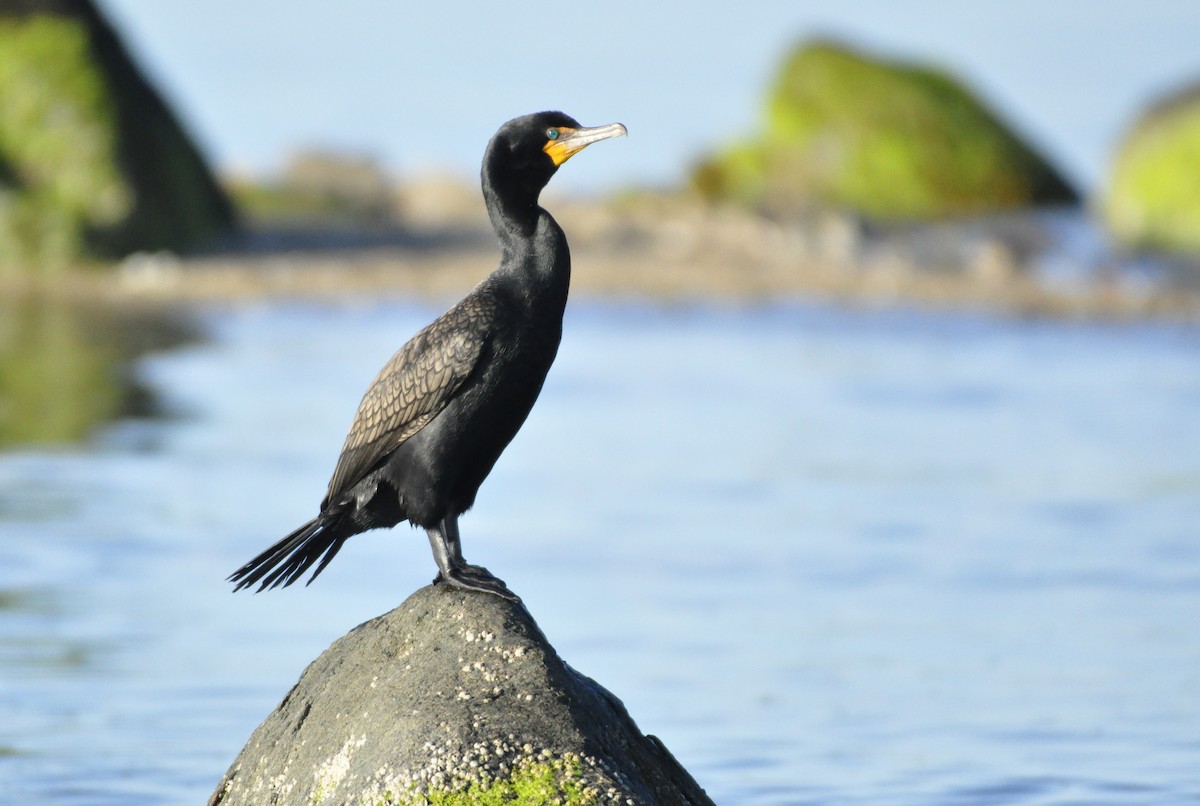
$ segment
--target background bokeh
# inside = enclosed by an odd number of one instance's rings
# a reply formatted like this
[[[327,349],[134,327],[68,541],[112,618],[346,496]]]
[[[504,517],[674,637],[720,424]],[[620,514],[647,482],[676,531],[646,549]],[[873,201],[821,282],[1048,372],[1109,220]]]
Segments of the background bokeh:
[[[616,165],[581,164],[555,184],[562,190],[678,183],[697,155],[756,126],[767,81],[794,42],[813,35],[834,35],[903,57],[932,61],[962,75],[1087,189],[1099,184],[1115,141],[1145,102],[1200,73],[1195,43],[1200,30],[1200,8],[1186,0],[1149,0],[1145,2],[1048,3],[1029,0],[1001,3],[865,0],[849,3],[755,0],[736,3],[642,3],[632,0],[544,4],[434,3],[415,5],[352,0],[334,5],[312,0],[218,0],[200,5],[164,4],[151,0],[102,0],[162,87],[177,103],[218,166],[231,170],[267,172],[295,148],[320,143],[376,153],[400,173],[446,170],[474,177],[482,144],[499,122],[524,111],[559,107],[589,124],[621,119],[636,142]]]

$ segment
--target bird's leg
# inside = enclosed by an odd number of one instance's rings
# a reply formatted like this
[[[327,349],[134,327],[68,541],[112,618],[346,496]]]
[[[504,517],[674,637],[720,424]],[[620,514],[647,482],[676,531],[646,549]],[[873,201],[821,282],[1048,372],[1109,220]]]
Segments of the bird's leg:
[[[486,578],[495,578],[485,567],[466,563],[462,551],[460,534],[456,515],[450,514],[441,522],[452,564],[456,565],[465,575]]]
[[[461,546],[458,536],[456,519],[451,516],[442,521],[437,527],[427,529],[435,561],[439,568],[439,574],[434,583],[443,582],[453,587],[490,593],[515,602],[520,602],[519,598],[506,587],[503,581],[493,576],[485,569],[479,566],[467,566],[462,559]]]

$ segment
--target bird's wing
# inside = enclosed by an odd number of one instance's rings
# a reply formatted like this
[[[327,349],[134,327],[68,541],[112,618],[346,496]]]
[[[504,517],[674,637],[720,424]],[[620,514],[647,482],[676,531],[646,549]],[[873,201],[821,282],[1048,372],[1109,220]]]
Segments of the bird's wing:
[[[366,475],[400,445],[427,425],[454,397],[475,368],[489,336],[490,307],[485,300],[468,297],[421,331],[395,353],[378,374],[364,395],[349,431],[329,485],[325,503],[332,503]]]

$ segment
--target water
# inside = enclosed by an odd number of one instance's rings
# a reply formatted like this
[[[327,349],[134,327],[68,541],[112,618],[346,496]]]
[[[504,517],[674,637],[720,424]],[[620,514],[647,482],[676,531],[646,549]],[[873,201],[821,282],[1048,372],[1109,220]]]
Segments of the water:
[[[642,728],[659,736],[720,804],[853,803],[1194,803],[1200,800],[1200,347],[1195,327],[1056,323],[790,305],[750,308],[572,304],[561,354],[537,408],[462,522],[468,559],[490,566],[520,594],[565,659],[621,696]],[[313,587],[234,597],[222,577],[315,511],[358,395],[384,358],[437,310],[417,305],[276,305],[211,310],[201,318],[209,340],[143,359],[136,370],[171,418],[119,422],[79,448],[0,453],[0,801],[7,803],[136,804],[202,802],[252,731],[319,652],[354,625],[390,609],[435,573],[424,537],[405,528],[356,537]]]
[[[143,353],[175,347],[195,337],[186,321],[168,311],[79,300],[65,300],[42,294],[9,291],[0,298],[0,450],[14,444],[49,444],[80,441],[102,423],[120,417],[154,417],[156,397],[128,372],[131,362]]]

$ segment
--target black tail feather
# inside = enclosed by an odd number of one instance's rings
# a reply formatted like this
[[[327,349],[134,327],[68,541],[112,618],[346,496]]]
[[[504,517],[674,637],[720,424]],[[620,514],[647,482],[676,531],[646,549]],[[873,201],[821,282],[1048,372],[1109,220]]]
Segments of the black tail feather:
[[[235,592],[261,582],[257,592],[272,588],[291,585],[319,560],[319,564],[308,581],[308,585],[321,573],[351,535],[342,526],[341,512],[326,511],[271,546],[229,576],[228,580],[236,583]]]

